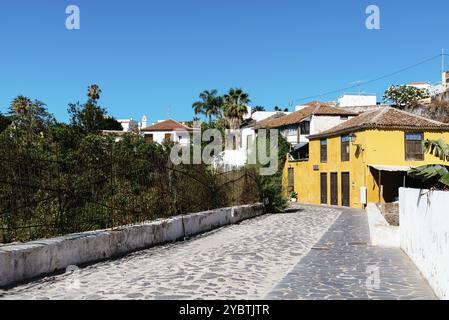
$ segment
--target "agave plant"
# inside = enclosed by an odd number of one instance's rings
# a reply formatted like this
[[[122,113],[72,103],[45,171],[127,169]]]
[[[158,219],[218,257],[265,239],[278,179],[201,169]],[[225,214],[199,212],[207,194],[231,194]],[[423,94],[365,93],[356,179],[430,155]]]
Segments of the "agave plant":
[[[446,189],[449,188],[449,166],[442,165],[436,164],[431,165],[427,165],[416,168],[410,170],[408,174],[412,177],[418,179],[422,181],[435,181]],[[449,144],[440,139],[441,140],[426,140],[424,144],[424,151],[437,157],[441,160],[445,161],[449,161]]]

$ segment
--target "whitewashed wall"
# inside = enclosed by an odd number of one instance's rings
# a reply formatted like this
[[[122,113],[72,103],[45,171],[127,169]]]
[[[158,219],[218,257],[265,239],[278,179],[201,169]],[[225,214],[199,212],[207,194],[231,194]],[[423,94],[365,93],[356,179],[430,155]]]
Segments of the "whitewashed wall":
[[[190,135],[188,132],[178,131],[154,131],[150,132],[144,132],[145,135],[148,135],[153,134],[153,141],[161,144],[164,142],[165,136],[166,134],[170,134],[172,136],[173,142],[178,143],[182,145],[188,145],[190,140]]]
[[[311,135],[318,134],[322,132],[330,129],[347,121],[347,120],[343,119],[339,116],[313,116],[311,122],[310,127],[310,131]],[[354,118],[352,117],[348,117],[348,119]]]
[[[449,300],[449,192],[436,191],[430,192],[427,190],[400,188],[400,234],[401,248],[412,260],[427,280],[439,298]]]

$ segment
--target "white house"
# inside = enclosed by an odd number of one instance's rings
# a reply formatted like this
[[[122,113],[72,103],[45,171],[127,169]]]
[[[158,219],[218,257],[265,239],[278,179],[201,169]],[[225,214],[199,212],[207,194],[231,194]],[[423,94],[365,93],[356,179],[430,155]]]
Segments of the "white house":
[[[257,111],[245,117],[242,125],[240,129],[237,133],[240,137],[238,146],[232,146],[215,157],[212,165],[216,168],[220,167],[226,170],[230,170],[234,168],[238,168],[243,166],[247,163],[248,153],[256,140],[256,134],[255,125],[290,114],[289,112],[275,112]]]
[[[376,95],[364,94],[346,94],[342,96],[341,96],[338,101],[338,106],[343,108],[346,107],[356,107],[371,106],[375,106],[377,103],[377,97]]]
[[[303,108],[298,111],[282,117],[261,123],[255,126],[255,130],[266,129],[278,129],[281,135],[285,137],[287,141],[291,144],[292,153],[290,154],[296,159],[308,158],[308,136],[317,134],[336,126],[354,117],[358,116],[358,113],[324,103],[317,102],[315,105],[310,105]]]
[[[145,128],[141,128],[141,132],[144,136],[146,141],[151,142],[163,143],[165,141],[171,142],[178,143],[182,145],[189,145],[190,139],[193,129],[185,124],[171,119],[167,120],[161,120],[154,124]]]
[[[132,130],[132,128],[139,128],[139,123],[131,118],[132,119],[117,119],[118,122],[122,125],[124,133],[125,132],[133,131]]]

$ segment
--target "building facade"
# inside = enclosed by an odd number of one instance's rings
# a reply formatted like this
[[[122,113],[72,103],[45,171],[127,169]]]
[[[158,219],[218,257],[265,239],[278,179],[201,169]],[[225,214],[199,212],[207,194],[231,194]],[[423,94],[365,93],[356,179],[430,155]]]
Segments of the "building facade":
[[[156,142],[161,144],[167,142],[178,143],[182,145],[188,145],[190,142],[191,136],[193,129],[184,124],[174,120],[170,119],[168,120],[164,120],[145,128],[141,128],[141,132],[144,136],[147,142]]]
[[[283,184],[286,194],[295,191],[298,195],[298,202],[317,205],[328,205],[357,208],[362,208],[368,203],[389,203],[397,201],[399,187],[407,186],[416,187],[419,182],[408,177],[407,173],[410,169],[428,164],[444,163],[437,158],[423,152],[423,143],[426,139],[435,140],[442,139],[449,142],[449,124],[445,124],[391,108],[384,108],[380,110],[365,113],[336,127],[316,135],[310,136],[309,159],[294,161],[288,159],[284,167]]]

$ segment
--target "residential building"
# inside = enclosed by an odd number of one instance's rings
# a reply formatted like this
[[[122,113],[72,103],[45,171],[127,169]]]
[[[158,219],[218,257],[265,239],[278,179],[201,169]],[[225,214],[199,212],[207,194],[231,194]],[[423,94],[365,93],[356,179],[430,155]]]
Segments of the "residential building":
[[[423,143],[426,139],[442,139],[449,142],[449,125],[392,108],[388,107],[362,114],[326,131],[309,136],[310,145],[309,149],[310,153],[309,159],[299,161],[287,160],[284,170],[283,181],[284,189],[288,192],[294,191],[298,193],[298,202],[317,205],[331,205],[358,208],[362,208],[368,203],[388,203],[395,202],[398,197],[398,189],[403,186],[410,187],[421,187],[421,183],[408,177],[407,172],[412,168],[428,164],[443,163],[431,154],[424,154]]]
[[[117,119],[117,123],[118,121],[122,126],[124,132],[128,132],[133,130],[134,129],[139,128],[139,123],[131,118],[129,119]]]
[[[307,107],[319,105],[324,104],[331,106],[335,106],[338,104],[334,102],[327,102],[317,101],[313,101],[301,105],[297,105],[295,108],[295,111],[299,111]]]
[[[366,94],[346,94],[342,96],[341,96],[338,101],[338,106],[343,108],[346,107],[355,107],[372,106],[376,106],[377,104],[377,97],[376,95]]]
[[[309,141],[308,136],[320,133],[335,126],[345,122],[350,119],[357,116],[358,114],[350,111],[323,103],[317,101],[317,105],[308,106],[288,115],[275,119],[269,121],[265,121],[256,125],[254,129],[279,129],[281,135],[285,137],[290,144],[295,152],[291,152],[291,156],[296,159],[308,158],[308,145]]]
[[[151,142],[163,143],[165,141],[171,142],[178,143],[182,145],[188,145],[190,142],[190,138],[194,128],[189,127],[184,123],[183,123],[170,119],[168,120],[161,120],[156,123],[149,126],[141,129],[141,132],[144,136],[146,141]]]

